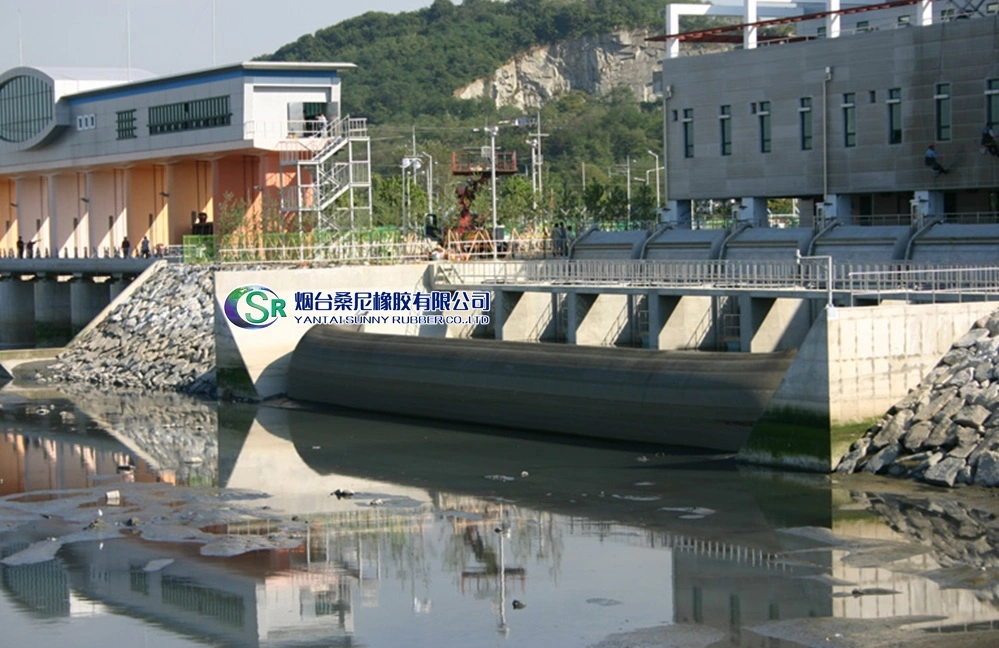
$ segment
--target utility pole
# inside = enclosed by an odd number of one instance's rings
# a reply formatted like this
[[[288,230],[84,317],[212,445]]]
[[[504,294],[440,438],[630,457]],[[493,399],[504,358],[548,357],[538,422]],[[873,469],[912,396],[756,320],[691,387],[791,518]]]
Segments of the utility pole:
[[[542,169],[543,165],[542,142],[542,138],[549,135],[541,131],[541,115],[539,110],[535,116],[534,124],[536,127],[536,131],[532,133],[526,141],[532,148],[532,191],[534,195],[532,201],[532,206],[535,211],[538,203],[537,198],[540,194],[543,200],[543,174]],[[521,118],[514,121],[515,124],[529,126],[531,120],[527,118]]]
[[[627,172],[627,219],[630,223],[632,211],[631,186],[631,160],[630,155],[627,158],[626,168]]]
[[[543,196],[543,176],[542,169],[543,165],[542,144],[542,138],[548,135],[541,132],[541,120],[540,109],[537,113],[537,120],[536,118],[537,130],[535,136],[537,143],[537,158],[538,177],[537,181],[538,187],[538,193]]]

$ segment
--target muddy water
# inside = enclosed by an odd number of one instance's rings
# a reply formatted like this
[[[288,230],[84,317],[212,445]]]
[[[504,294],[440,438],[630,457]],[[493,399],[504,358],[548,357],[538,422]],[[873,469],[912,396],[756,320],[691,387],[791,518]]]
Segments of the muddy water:
[[[993,626],[999,623],[999,535],[993,495],[973,488],[951,492],[894,481],[746,470],[722,456],[647,446],[606,446],[518,434],[283,407],[220,406],[175,397],[154,399],[106,394],[65,398],[56,393],[7,388],[0,392],[0,645],[106,646],[124,641],[151,646],[458,646],[621,647],[997,645]]]

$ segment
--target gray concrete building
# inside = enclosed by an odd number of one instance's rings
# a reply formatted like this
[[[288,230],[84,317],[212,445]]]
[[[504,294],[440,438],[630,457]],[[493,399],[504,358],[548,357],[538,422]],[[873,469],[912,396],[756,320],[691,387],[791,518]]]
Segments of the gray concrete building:
[[[665,191],[669,207],[663,218],[680,226],[698,226],[692,200],[726,201],[734,218],[766,227],[768,199],[798,198],[802,226],[830,217],[848,225],[907,224],[930,215],[957,222],[995,222],[999,209],[999,160],[981,140],[989,121],[999,128],[999,3],[984,0],[965,3],[902,0],[885,4],[827,2],[823,5],[746,1],[742,8],[722,5],[667,5],[667,57],[663,60],[664,106]],[[680,16],[691,15],[741,15],[741,25],[684,32]],[[733,50],[685,56],[681,44],[735,41]],[[946,172],[935,172],[923,159],[931,144]]]

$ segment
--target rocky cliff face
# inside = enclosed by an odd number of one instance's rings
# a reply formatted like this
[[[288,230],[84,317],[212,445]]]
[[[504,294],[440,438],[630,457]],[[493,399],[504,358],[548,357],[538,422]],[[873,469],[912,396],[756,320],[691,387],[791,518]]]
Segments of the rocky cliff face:
[[[642,101],[651,101],[659,88],[653,89],[653,76],[658,80],[664,43],[647,43],[645,39],[658,34],[652,30],[644,29],[583,37],[554,45],[540,46],[524,53],[503,65],[491,77],[479,79],[467,86],[456,91],[455,96],[462,99],[492,98],[498,107],[512,105],[522,109],[536,108],[566,92],[574,89],[593,94],[603,94],[618,86],[630,87],[636,98]]]

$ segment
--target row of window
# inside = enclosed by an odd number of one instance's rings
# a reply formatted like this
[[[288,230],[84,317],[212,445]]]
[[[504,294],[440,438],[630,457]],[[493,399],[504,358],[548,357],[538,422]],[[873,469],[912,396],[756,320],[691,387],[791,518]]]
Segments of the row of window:
[[[951,87],[949,83],[938,83],[934,89],[935,118],[934,133],[936,141],[950,141],[952,136]],[[885,102],[886,108],[887,142],[891,145],[901,144],[903,140],[902,101],[902,88],[889,88]],[[840,106],[843,129],[843,146],[848,149],[857,145],[857,127],[856,123],[857,93],[849,92],[842,95]],[[813,150],[813,97],[801,97],[798,102],[799,140],[800,149],[804,151]],[[761,153],[771,153],[771,101],[760,101],[751,104],[751,113],[758,118],[759,148]],[[682,129],[684,158],[694,158],[694,108],[686,108],[681,111],[672,111],[672,120],[681,122]],[[722,105],[719,109],[720,155],[732,156],[732,105]],[[999,79],[989,79],[986,83],[985,97],[986,121],[999,125]],[[877,91],[869,91],[869,103],[877,103]]]
[[[217,97],[150,107],[148,111],[148,126],[150,135],[161,134],[231,125],[231,115],[228,96]],[[136,109],[117,111],[116,118],[117,140],[137,138]]]
[[[965,10],[959,11],[954,8],[946,8],[941,11],[940,16],[940,21],[944,22],[975,17],[976,10],[969,11]],[[857,22],[855,30],[858,32],[864,32],[877,31],[878,27],[872,24],[867,20],[861,20]],[[912,16],[905,14],[896,17],[896,26],[901,28],[910,26],[912,23]],[[999,2],[986,2],[984,10],[987,15],[994,15],[999,13]],[[824,25],[817,28],[817,35],[820,37],[825,37],[827,33],[827,29]]]

